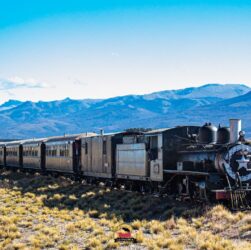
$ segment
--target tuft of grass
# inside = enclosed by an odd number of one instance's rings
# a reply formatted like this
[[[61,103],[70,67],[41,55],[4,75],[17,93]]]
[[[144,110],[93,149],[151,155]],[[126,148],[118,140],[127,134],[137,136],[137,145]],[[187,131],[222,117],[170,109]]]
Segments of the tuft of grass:
[[[164,227],[164,228],[168,230],[172,230],[176,227],[176,223],[174,217],[172,216],[171,218],[166,221],[165,220]]]
[[[114,241],[115,240],[110,240],[106,246],[105,249],[109,250],[110,249],[118,249],[120,245],[119,243]]]
[[[137,230],[141,228],[142,226],[142,222],[139,220],[134,220],[131,224],[131,225],[133,229],[137,229]]]
[[[100,240],[101,239],[96,238],[92,238],[90,239],[89,239],[86,245],[87,248],[94,249],[104,249],[102,248],[102,244]]]

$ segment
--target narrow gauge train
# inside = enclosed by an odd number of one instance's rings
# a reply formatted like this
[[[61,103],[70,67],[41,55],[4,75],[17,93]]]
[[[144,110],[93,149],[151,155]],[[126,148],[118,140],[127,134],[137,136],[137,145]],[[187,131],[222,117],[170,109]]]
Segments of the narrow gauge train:
[[[222,127],[217,128],[209,123],[202,126],[180,126],[173,128],[153,130],[146,132],[130,130],[123,132],[106,134],[102,132],[98,134],[90,133],[57,137],[9,142],[0,144],[0,166],[47,172],[60,172],[74,175],[79,178],[83,178],[91,182],[100,180],[112,185],[122,185],[127,188],[136,189],[146,192],[156,192],[170,194],[185,194],[193,197],[200,196],[206,199],[210,196],[219,199],[231,199],[233,206],[237,206],[239,201],[243,207],[250,190],[251,178],[251,144],[244,139],[244,134],[241,130],[241,121],[237,119],[230,119],[230,128]]]

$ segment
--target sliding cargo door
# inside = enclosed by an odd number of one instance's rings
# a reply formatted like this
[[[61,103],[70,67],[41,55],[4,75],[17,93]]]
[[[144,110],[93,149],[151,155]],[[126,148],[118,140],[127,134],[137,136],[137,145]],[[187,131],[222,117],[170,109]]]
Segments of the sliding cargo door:
[[[91,171],[99,173],[99,172],[103,172],[103,165],[102,148],[102,137],[94,137],[93,139],[92,137],[92,141],[91,145],[92,149],[91,160]]]

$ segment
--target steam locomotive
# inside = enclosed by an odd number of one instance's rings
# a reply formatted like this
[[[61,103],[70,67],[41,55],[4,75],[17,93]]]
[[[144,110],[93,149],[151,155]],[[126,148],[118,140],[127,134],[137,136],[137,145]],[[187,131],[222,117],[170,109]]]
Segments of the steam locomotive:
[[[251,180],[251,145],[244,137],[244,133],[241,129],[241,119],[230,119],[230,127],[215,127],[210,122],[202,126],[180,126],[173,128],[160,129],[147,131],[135,130],[130,130],[116,133],[104,134],[102,130],[100,134],[88,133],[46,138],[15,141],[0,144],[0,163],[1,167],[38,171],[45,173],[62,173],[72,175],[90,182],[102,181],[109,185],[119,185],[129,189],[135,189],[145,192],[156,192],[162,194],[186,195],[193,198],[198,197],[202,199],[231,200],[233,207],[248,205]]]

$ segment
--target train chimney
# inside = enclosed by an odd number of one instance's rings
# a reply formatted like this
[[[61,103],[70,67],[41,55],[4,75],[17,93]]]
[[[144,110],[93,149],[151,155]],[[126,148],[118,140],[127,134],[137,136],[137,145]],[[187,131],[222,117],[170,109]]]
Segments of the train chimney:
[[[100,131],[100,135],[103,136],[104,134],[104,130],[102,128]]]
[[[241,130],[241,120],[239,119],[232,119],[228,120],[230,121],[230,143],[236,143],[238,141],[239,137],[239,133]]]

